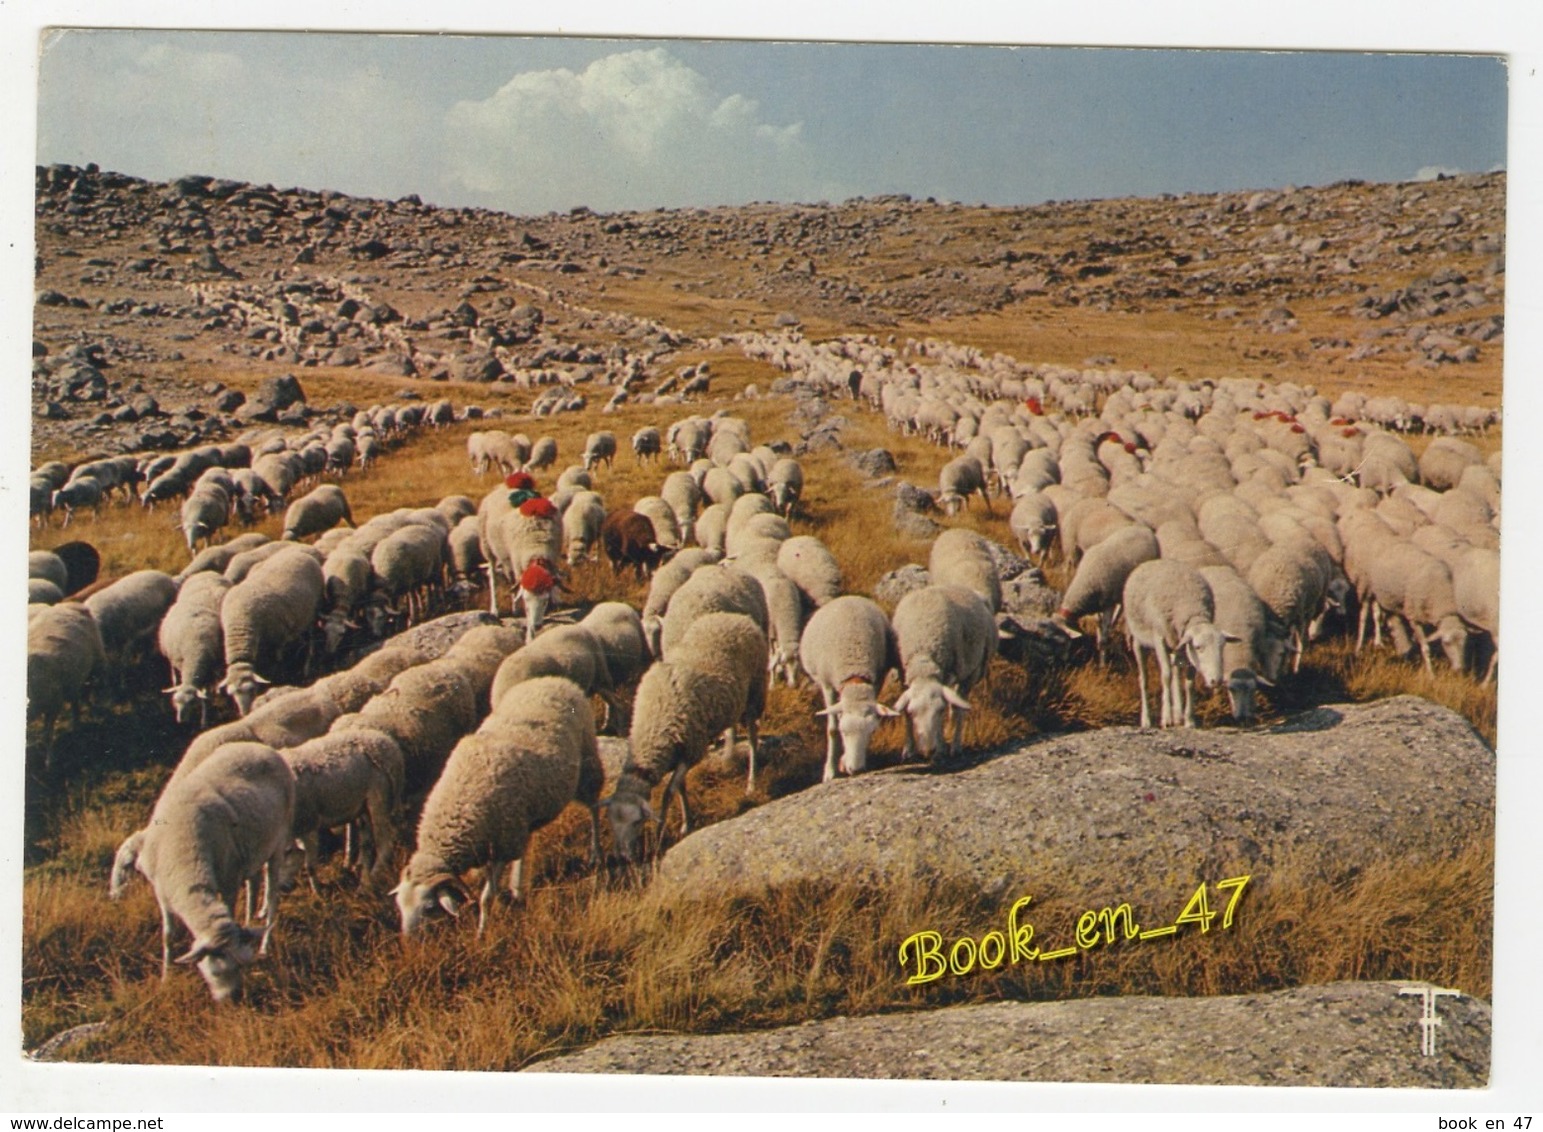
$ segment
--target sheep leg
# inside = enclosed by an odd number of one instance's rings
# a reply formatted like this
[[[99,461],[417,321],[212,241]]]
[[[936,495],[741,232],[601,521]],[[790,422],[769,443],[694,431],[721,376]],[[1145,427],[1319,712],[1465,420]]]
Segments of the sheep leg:
[[[479,939],[485,929],[488,911],[498,886],[498,880],[505,865],[504,861],[494,860],[487,868],[478,901],[478,915],[477,934]]]
[[[1382,610],[1374,601],[1367,604],[1371,605],[1371,618],[1374,631],[1374,645],[1380,649],[1382,645]]]
[[[690,833],[690,819],[689,808],[684,787],[684,783],[688,768],[685,763],[677,765],[672,775],[660,807],[661,837],[662,843],[662,825],[667,816],[671,794],[679,796],[682,812],[682,834]]]
[[[1171,674],[1172,664],[1165,646],[1161,641],[1152,647],[1159,666],[1159,680],[1162,691],[1160,726],[1166,728],[1173,726],[1173,703],[1172,694],[1173,688]]]
[[[1425,635],[1418,624],[1411,622],[1412,634],[1418,643],[1424,666],[1429,676],[1434,680],[1434,673],[1430,655],[1430,647]]]
[[[1358,611],[1358,627],[1356,645],[1356,653],[1360,652],[1364,644],[1366,624],[1371,604],[1369,600],[1363,600]]]
[[[737,737],[735,725],[731,724],[724,733],[723,761],[727,762],[731,761],[733,756]]]
[[[271,937],[277,922],[278,908],[280,893],[280,872],[283,861],[284,853],[282,849],[270,858],[264,867],[266,896],[264,904],[264,927],[258,954],[266,955]]]
[[[757,721],[753,719],[747,723],[749,753],[748,762],[748,771],[746,792],[748,796],[753,790],[758,743],[758,728]]]
[[[498,609],[495,573],[493,565],[490,561],[483,566],[487,573],[490,604],[490,612],[497,618]]]
[[[1176,653],[1173,666],[1173,677],[1175,684],[1175,704],[1176,712],[1181,697],[1183,708],[1182,725],[1190,729],[1196,725],[1193,708],[1193,678],[1181,657]]]
[[[514,861],[510,869],[509,884],[510,897],[517,903],[521,901],[523,897],[524,886],[525,856]]]
[[[301,839],[304,850],[304,864],[309,885],[313,894],[320,895],[316,880],[316,871],[319,855],[319,831],[314,831]],[[345,845],[345,863],[347,860],[347,845]]]
[[[1151,728],[1149,704],[1143,654],[1141,645],[1132,637],[1130,642],[1135,658],[1141,702],[1140,727],[1145,730]]]
[[[819,686],[826,713],[827,746],[826,759],[822,782],[832,781],[837,775],[837,747],[839,728],[834,712],[835,700],[833,690],[822,682]]]
[[[156,897],[160,910],[162,934],[162,969],[161,978],[164,983],[169,977],[171,961],[170,952],[170,938],[172,930],[172,914],[170,909],[162,899],[158,891]]]

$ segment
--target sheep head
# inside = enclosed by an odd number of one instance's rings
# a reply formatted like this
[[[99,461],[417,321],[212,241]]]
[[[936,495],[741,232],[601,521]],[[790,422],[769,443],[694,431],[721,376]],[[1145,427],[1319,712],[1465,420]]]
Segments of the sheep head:
[[[944,746],[944,728],[949,709],[959,712],[970,711],[970,705],[955,689],[931,677],[920,677],[911,684],[896,703],[895,708],[909,716],[916,750],[930,761],[940,753]]]
[[[636,864],[641,861],[642,835],[646,824],[652,825],[657,823],[657,819],[646,797],[636,796],[629,793],[615,793],[599,805],[606,810],[617,854],[629,863]]]
[[[391,891],[399,909],[402,937],[406,939],[414,935],[426,916],[437,910],[454,917],[459,915],[462,907],[473,902],[470,895],[457,877],[447,872],[437,873],[422,881],[410,879],[410,867],[402,873],[399,885]]]
[[[244,969],[255,960],[255,947],[261,939],[261,933],[240,927],[232,921],[226,919],[211,933],[198,936],[188,951],[176,960],[179,964],[196,965],[216,1002],[240,1000]]]
[[[229,665],[225,679],[218,688],[228,693],[237,706],[239,714],[244,717],[250,712],[253,702],[261,688],[270,686],[271,682],[257,674],[249,662],[240,661]]]
[[[842,752],[839,767],[843,774],[854,775],[865,771],[867,754],[873,733],[884,719],[898,717],[901,713],[878,702],[873,684],[865,681],[854,681],[846,684],[841,690],[838,702],[831,708],[815,713],[834,723],[842,738]]]
[[[1208,621],[1198,621],[1191,624],[1181,639],[1180,646],[1192,668],[1197,672],[1206,687],[1213,687],[1223,682],[1223,648],[1226,643],[1241,641],[1238,637],[1224,632]]]

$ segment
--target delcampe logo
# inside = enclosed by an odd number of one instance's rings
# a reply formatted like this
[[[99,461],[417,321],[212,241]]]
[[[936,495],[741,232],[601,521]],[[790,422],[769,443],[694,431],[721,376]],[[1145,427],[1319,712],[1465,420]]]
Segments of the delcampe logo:
[[[1399,996],[1420,995],[1422,998],[1422,1012],[1420,1023],[1422,1032],[1421,1049],[1424,1056],[1434,1056],[1436,1051],[1436,1030],[1442,1024],[1436,1010],[1436,998],[1443,996],[1461,996],[1461,991],[1426,985],[1405,987],[1399,990]]]

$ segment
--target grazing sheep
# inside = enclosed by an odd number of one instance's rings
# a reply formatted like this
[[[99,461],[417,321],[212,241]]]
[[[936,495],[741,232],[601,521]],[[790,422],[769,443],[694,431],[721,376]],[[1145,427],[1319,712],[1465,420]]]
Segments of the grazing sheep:
[[[243,969],[254,960],[253,943],[258,943],[257,955],[265,954],[277,917],[282,865],[289,838],[295,799],[295,777],[284,760],[270,748],[258,743],[235,743],[223,747],[180,779],[169,782],[137,847],[136,865],[153,887],[162,917],[162,978],[169,976],[172,917],[180,919],[194,938],[191,946],[176,962],[197,965],[216,1002],[240,997]],[[266,895],[261,934],[239,927],[232,913],[238,889],[260,873],[264,873]]]
[[[226,676],[220,687],[230,695],[242,716],[247,714],[259,687],[272,684],[259,670],[280,663],[286,650],[303,643],[319,608],[325,584],[321,565],[307,548],[289,547],[253,568],[250,574],[227,593],[220,610],[225,646]]]
[[[564,539],[567,544],[566,561],[571,565],[577,565],[581,560],[597,558],[601,531],[606,513],[603,501],[600,495],[592,491],[577,492],[562,513],[562,530]]]
[[[1223,645],[1231,638],[1214,624],[1214,600],[1203,576],[1189,565],[1159,558],[1141,563],[1132,570],[1124,585],[1123,596],[1127,634],[1135,659],[1141,695],[1141,728],[1151,728],[1142,648],[1151,649],[1156,654],[1163,692],[1161,726],[1195,726],[1190,682],[1183,671],[1186,661],[1209,687],[1222,682]]]
[[[218,484],[201,482],[183,503],[180,515],[180,524],[191,556],[196,553],[197,544],[201,539],[207,546],[212,540],[212,535],[229,522],[232,508],[230,492]]]
[[[1058,529],[1057,513],[1049,498],[1038,491],[1021,493],[1017,496],[1009,520],[1009,527],[1027,557],[1038,565],[1043,566]]]
[[[795,536],[783,541],[777,555],[776,563],[779,570],[799,588],[812,608],[821,608],[841,594],[843,579],[839,564],[826,545],[814,536]]]
[[[804,629],[798,650],[802,667],[819,689],[825,708],[815,714],[825,717],[827,728],[827,750],[823,781],[828,782],[837,777],[837,734],[842,750],[839,769],[850,776],[864,771],[870,738],[882,719],[899,715],[876,699],[888,672],[901,667],[893,629],[881,609],[871,599],[857,595],[840,596],[814,612]]]
[[[536,440],[532,446],[528,457],[523,464],[523,470],[530,473],[546,469],[554,465],[558,456],[557,442],[552,437],[541,437]]]
[[[372,631],[377,638],[385,635],[382,620],[385,613],[401,614],[400,599],[405,598],[407,624],[424,619],[430,604],[429,591],[437,588],[442,581],[446,535],[439,527],[412,523],[389,535],[376,546],[370,558],[371,587],[384,601],[384,607],[378,604],[371,609]]]
[[[673,508],[660,497],[644,495],[638,498],[632,505],[633,510],[649,519],[654,529],[654,542],[670,551],[678,550],[683,542]]]
[[[357,715],[337,722],[336,730],[367,728],[381,731],[396,741],[404,756],[406,789],[408,798],[419,796],[433,784],[456,742],[475,727],[479,715],[477,694],[458,664],[442,659],[408,668],[393,679],[387,689],[367,702]]]
[[[702,510],[693,526],[693,537],[699,546],[723,554],[726,549],[727,526],[730,513],[729,506],[715,503],[708,506]]]
[[[1285,626],[1259,597],[1249,583],[1230,566],[1206,566],[1199,570],[1213,596],[1215,625],[1226,635],[1235,639],[1224,643],[1222,661],[1232,718],[1238,723],[1251,724],[1255,718],[1255,697],[1259,686],[1271,688],[1281,672],[1288,647],[1288,633]]]
[[[631,565],[639,581],[657,567],[668,551],[659,545],[653,522],[629,508],[619,508],[608,513],[602,523],[601,540],[608,560],[614,573],[620,573],[624,566]]]
[[[141,648],[148,648],[153,641],[160,622],[175,601],[178,589],[177,583],[170,575],[154,570],[141,570],[120,578],[85,598],[83,604],[96,621],[104,649],[116,667],[120,680],[137,661]]]
[[[757,570],[752,574],[762,587],[768,611],[768,677],[773,684],[780,674],[789,688],[796,686],[798,670],[798,654],[805,617],[805,599],[798,587],[779,570],[772,566]]]
[[[62,596],[69,585],[69,571],[63,560],[57,555],[49,551],[30,551],[28,557],[28,579],[37,579],[49,581],[57,588]]]
[[[778,511],[789,521],[803,493],[804,479],[801,467],[797,461],[791,458],[780,458],[771,468],[767,476],[767,488]]]
[[[938,585],[957,585],[975,592],[994,615],[1001,610],[1001,582],[990,542],[982,536],[961,527],[942,531],[934,541],[929,557],[929,576],[932,583]]]
[[[55,720],[65,705],[69,704],[78,723],[80,703],[93,676],[106,667],[107,662],[100,630],[91,613],[83,605],[69,603],[41,608],[38,614],[29,618],[27,629],[27,690],[29,715],[42,718],[45,769],[51,769]]]
[[[623,602],[602,602],[593,607],[579,623],[593,635],[600,644],[611,687],[620,690],[640,677],[652,659],[641,616],[635,609]]]
[[[609,471],[613,465],[617,449],[617,441],[615,435],[608,431],[600,431],[590,434],[587,438],[583,458],[584,470],[592,470],[603,461]]]
[[[759,583],[751,576],[732,566],[720,565],[699,569],[674,593],[664,616],[659,638],[661,659],[673,659],[674,649],[685,637],[696,620],[708,613],[731,612],[748,616],[765,634],[769,623],[764,593]]]
[[[324,484],[316,488],[290,505],[285,515],[282,538],[291,541],[297,541],[333,528],[340,522],[345,522],[351,527],[355,525],[348,502],[341,488],[334,484]]]
[[[942,750],[945,714],[952,713],[954,722],[951,755],[958,756],[970,689],[986,676],[990,660],[997,652],[996,618],[977,594],[962,586],[933,584],[907,594],[897,606],[891,623],[907,689],[893,707],[906,716],[905,759],[919,752],[931,762]]]
[[[331,829],[357,822],[361,817],[368,819],[374,844],[374,864],[367,870],[369,886],[376,889],[389,877],[396,837],[394,814],[404,790],[404,760],[401,750],[389,736],[373,730],[348,730],[322,735],[280,753],[295,775],[295,795],[291,836],[304,846],[305,866],[313,879],[318,856],[318,832],[323,829]]]
[[[319,565],[324,559],[323,554],[312,546],[281,541],[271,541],[240,552],[232,556],[224,572],[225,578],[233,584],[240,584],[259,565],[287,549],[292,549],[311,555]],[[358,546],[357,542],[350,540],[349,545]]]
[[[33,605],[37,604],[48,605],[56,604],[64,599],[63,591],[53,582],[45,578],[30,577],[28,581],[28,604]]]
[[[102,485],[95,479],[88,476],[72,480],[54,492],[50,500],[50,510],[57,510],[62,508],[66,514],[60,526],[68,526],[76,510],[89,507],[98,515],[105,493]]]
[[[428,909],[438,906],[455,915],[470,899],[459,878],[467,869],[483,865],[485,872],[479,907],[478,932],[482,931],[506,864],[512,864],[509,886],[514,899],[520,900],[530,833],[555,819],[571,801],[579,801],[592,811],[592,856],[598,859],[598,800],[603,781],[592,712],[582,691],[560,677],[531,680],[505,698],[477,731],[458,742],[424,807],[418,830],[417,846],[395,890],[403,937],[413,936]]]
[[[962,507],[966,505],[970,496],[978,493],[982,498],[987,511],[991,511],[990,499],[981,462],[977,457],[966,455],[952,459],[940,470],[938,503],[947,515],[952,516]]]
[[[1256,557],[1245,575],[1248,585],[1270,611],[1287,629],[1296,654],[1295,672],[1299,670],[1301,653],[1306,647],[1311,622],[1323,612],[1326,601],[1339,601],[1331,596],[1332,563],[1320,545],[1310,538],[1280,542]]]
[[[534,678],[553,676],[563,677],[583,690],[586,695],[608,695],[612,689],[605,653],[599,639],[581,624],[553,627],[511,654],[501,663],[491,685],[490,704],[495,711],[502,698],[513,688]]]
[[[1150,529],[1140,525],[1133,525],[1115,533],[1091,549],[1079,565],[1056,614],[1056,620],[1069,626],[1082,617],[1095,614],[1099,616],[1098,635],[1099,652],[1101,657],[1122,603],[1124,587],[1131,573],[1142,563],[1159,558],[1159,549],[1156,537]]]
[[[1438,559],[1401,540],[1395,540],[1384,547],[1371,563],[1369,573],[1369,597],[1384,614],[1397,614],[1406,621],[1419,648],[1426,671],[1433,675],[1429,645],[1439,643],[1454,670],[1461,671],[1465,667],[1468,634],[1466,626],[1459,613],[1450,569]]]
[[[266,535],[256,532],[248,532],[221,544],[208,547],[198,553],[192,560],[174,579],[180,584],[197,573],[206,572],[224,573],[236,555],[267,544],[271,541]]]
[[[479,704],[486,702],[497,671],[505,659],[524,645],[525,635],[522,629],[495,624],[479,625],[465,632],[441,657],[444,661],[454,664],[471,689]]]
[[[648,799],[654,788],[669,775],[658,812],[661,818],[667,815],[672,794],[680,795],[684,834],[692,827],[684,777],[718,735],[725,733],[725,759],[732,755],[735,727],[743,722],[749,733],[750,756],[747,794],[753,788],[758,721],[765,704],[767,653],[764,633],[749,618],[733,613],[712,613],[695,620],[675,659],[657,663],[644,673],[635,698],[628,757],[611,795],[605,802],[618,854],[631,863],[639,860],[639,837],[643,821],[655,821]]]
[[[1494,678],[1498,662],[1499,635],[1500,557],[1498,550],[1480,548],[1469,551],[1452,570],[1454,594],[1458,612],[1465,622],[1489,635],[1493,648],[1483,679],[1486,684]]]
[[[171,667],[173,685],[165,690],[171,695],[176,723],[186,724],[189,710],[196,702],[200,712],[199,727],[206,727],[209,697],[223,673],[224,645],[219,610],[231,584],[219,574],[204,572],[193,577],[183,584],[175,601],[161,622],[158,631],[158,648]]]
[[[659,428],[652,426],[644,426],[636,431],[631,439],[636,463],[640,465],[650,458],[657,461],[661,451],[662,443]]]
[[[700,487],[688,472],[675,471],[669,474],[661,485],[659,496],[672,508],[683,542],[695,539],[694,527],[703,504],[703,495]]]

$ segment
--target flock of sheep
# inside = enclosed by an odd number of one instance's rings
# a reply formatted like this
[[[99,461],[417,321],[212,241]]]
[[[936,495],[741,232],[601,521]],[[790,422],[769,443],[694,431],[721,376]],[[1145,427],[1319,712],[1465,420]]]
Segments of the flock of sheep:
[[[597,489],[620,448],[612,432],[596,432],[545,494],[536,482],[557,464],[557,444],[489,430],[468,436],[471,474],[505,477],[477,503],[465,495],[373,517],[355,528],[342,491],[324,484],[293,506],[281,541],[250,534],[200,550],[179,577],[141,570],[77,601],[29,607],[29,688],[47,745],[59,709],[153,638],[173,668],[172,700],[180,722],[223,689],[240,717],[199,733],[184,753],[144,829],[125,839],[113,867],[113,896],[137,868],[152,884],[162,911],[164,974],[176,919],[194,938],[180,962],[197,965],[217,1000],[239,992],[243,970],[268,944],[293,851],[313,876],[320,830],[347,828],[345,859],[381,887],[390,876],[403,815],[418,813],[415,847],[393,890],[405,936],[437,910],[456,915],[473,900],[465,876],[480,868],[479,931],[503,882],[519,898],[530,835],[576,800],[592,813],[591,862],[599,865],[603,811],[617,857],[638,863],[675,797],[691,829],[685,777],[719,738],[747,734],[751,791],[769,683],[810,678],[828,736],[823,779],[865,771],[871,738],[883,719],[904,719],[906,757],[958,754],[971,695],[1003,643],[1027,632],[1075,638],[1093,617],[1104,646],[1120,624],[1139,662],[1142,726],[1150,726],[1143,650],[1157,657],[1162,725],[1194,725],[1192,671],[1204,685],[1226,687],[1239,720],[1335,615],[1352,607],[1397,646],[1440,644],[1455,668],[1479,658],[1492,676],[1497,635],[1499,465],[1452,436],[1433,441],[1417,461],[1403,439],[1289,384],[1160,382],[1131,374],[1088,397],[1086,380],[927,344],[921,365],[870,341],[744,338],[740,345],[831,394],[864,396],[898,428],[964,449],[942,469],[937,498],[946,510],[1011,494],[1010,527],[1030,559],[1064,558],[1070,584],[1041,624],[1026,626],[1004,611],[998,548],[966,528],[946,529],[931,545],[927,580],[888,615],[868,596],[844,592],[842,565],[818,537],[795,533],[805,476],[786,450],[753,444],[746,422],[725,412],[641,429],[630,439],[636,463],[675,461],[654,494],[611,508]],[[578,619],[561,607],[566,572],[599,555],[649,581],[643,606],[603,601]],[[494,615],[524,613],[523,627],[484,623],[438,649],[392,621],[422,622],[442,604],[468,605],[484,583]],[[606,795],[592,696],[606,705],[604,728],[628,728],[628,754]],[[364,658],[303,687],[312,667],[338,662],[350,640]],[[257,881],[265,881],[260,931],[250,928]],[[892,670],[904,686],[890,706],[879,699]],[[235,918],[241,887],[247,886],[247,926]]]

